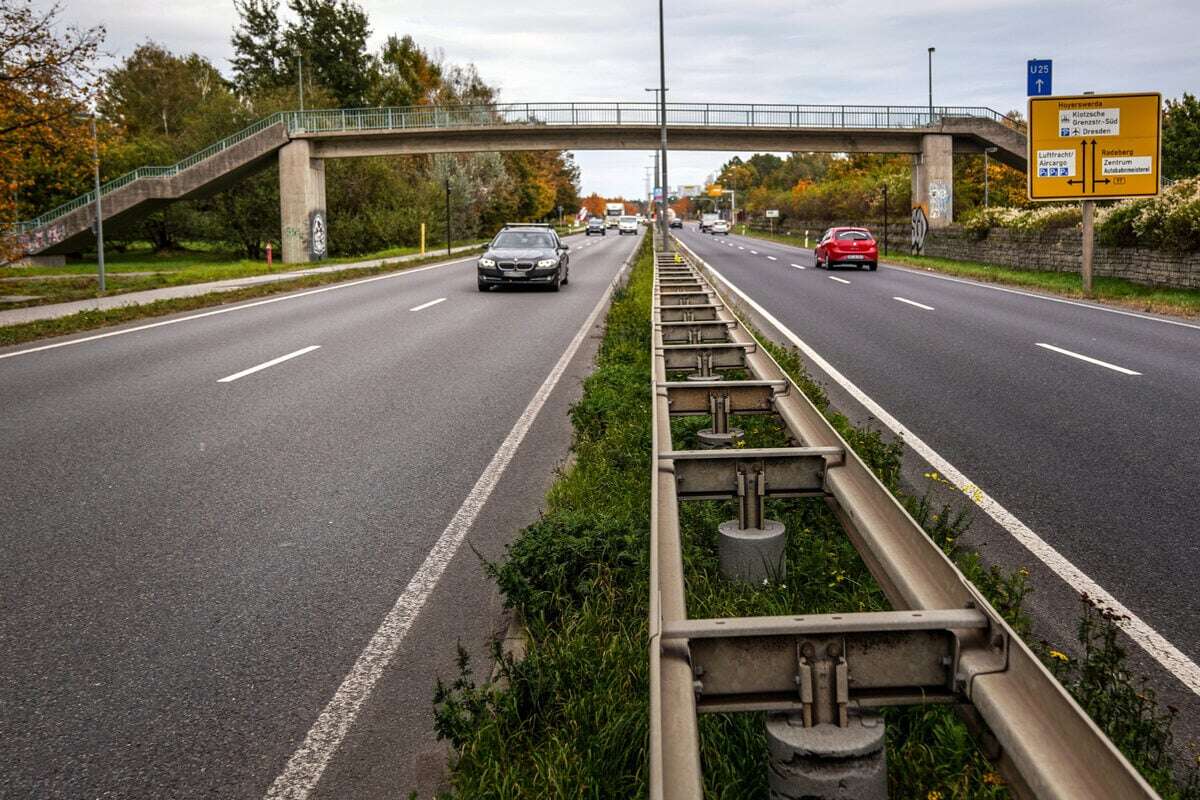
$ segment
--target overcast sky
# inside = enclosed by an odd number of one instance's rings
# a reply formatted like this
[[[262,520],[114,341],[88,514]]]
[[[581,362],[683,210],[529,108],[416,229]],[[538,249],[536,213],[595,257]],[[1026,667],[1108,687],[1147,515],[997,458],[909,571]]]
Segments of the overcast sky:
[[[1025,59],[1054,58],[1054,92],[1158,90],[1168,97],[1200,92],[1200,0],[746,0],[722,2],[666,0],[667,79],[671,101],[891,104],[926,104],[926,48],[934,45],[934,104],[985,105],[1001,111],[1025,107]],[[475,63],[486,81],[501,88],[501,101],[646,100],[645,87],[658,85],[657,4],[627,0],[581,3],[541,0],[512,3],[472,0],[360,0],[371,18],[373,47],[390,34],[410,34],[426,49],[440,51],[447,62]],[[107,52],[119,60],[148,38],[178,53],[198,52],[229,73],[230,33],[238,21],[231,0],[65,0],[64,20],[79,25],[103,24],[108,28]],[[578,152],[584,192],[641,197],[650,154],[638,152]],[[671,156],[670,185],[700,182],[731,155],[723,153],[679,153]]]

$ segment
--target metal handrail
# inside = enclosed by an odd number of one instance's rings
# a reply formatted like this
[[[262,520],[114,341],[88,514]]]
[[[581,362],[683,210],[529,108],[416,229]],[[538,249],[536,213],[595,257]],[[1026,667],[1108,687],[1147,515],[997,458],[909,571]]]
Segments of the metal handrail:
[[[772,407],[794,439],[809,448],[838,448],[846,455],[824,472],[825,491],[839,522],[895,610],[950,612],[972,609],[983,615],[984,626],[978,639],[964,632],[953,690],[958,702],[971,704],[994,737],[999,750],[994,759],[1017,797],[1093,800],[1097,798],[1158,798],[1157,794],[958,569],[805,396],[798,390],[774,394]],[[663,285],[656,251],[653,368],[654,474],[652,484],[650,616],[650,798],[668,800],[697,796],[700,779],[695,716],[697,709],[686,637],[663,635],[687,629],[681,568],[674,453],[663,453],[671,439],[669,394],[665,387],[666,371],[665,344],[659,299]],[[685,244],[676,240],[686,273],[702,287],[715,321],[728,323],[728,342],[751,346],[755,339],[724,299],[737,290]],[[766,350],[753,346],[745,355],[745,369],[755,381],[791,381]],[[766,330],[773,323],[750,309],[751,320]]]

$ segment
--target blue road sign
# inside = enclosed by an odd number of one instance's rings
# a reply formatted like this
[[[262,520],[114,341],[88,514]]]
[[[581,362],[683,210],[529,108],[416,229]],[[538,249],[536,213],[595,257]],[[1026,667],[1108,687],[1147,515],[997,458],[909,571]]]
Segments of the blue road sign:
[[[1048,59],[1042,60],[1032,59],[1028,61],[1027,84],[1027,96],[1051,95],[1052,61]]]

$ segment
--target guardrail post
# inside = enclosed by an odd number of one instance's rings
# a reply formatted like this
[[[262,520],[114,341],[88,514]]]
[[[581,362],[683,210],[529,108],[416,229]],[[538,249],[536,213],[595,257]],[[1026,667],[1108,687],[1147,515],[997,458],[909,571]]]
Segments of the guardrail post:
[[[387,114],[387,125],[389,129],[394,128],[393,119],[393,109],[390,107],[388,107]]]
[[[845,107],[844,105],[840,107],[841,117],[841,127],[845,128]]]
[[[831,722],[805,726],[802,714],[783,714],[769,716],[766,725],[769,752],[768,781],[772,798],[815,800],[888,800],[885,746],[885,726],[882,716],[862,714],[849,715],[845,728]],[[801,677],[811,677],[816,669],[823,668],[822,662],[811,663],[802,655],[799,660]],[[840,658],[840,665],[833,664],[834,683],[845,683],[845,658]],[[799,687],[807,708],[814,699],[811,688],[806,696],[806,684]],[[802,646],[807,650],[814,645],[806,643]]]

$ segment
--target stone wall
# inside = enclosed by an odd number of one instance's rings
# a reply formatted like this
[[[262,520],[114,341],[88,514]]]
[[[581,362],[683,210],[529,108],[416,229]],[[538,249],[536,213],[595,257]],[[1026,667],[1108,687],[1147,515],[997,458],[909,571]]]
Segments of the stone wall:
[[[1079,272],[1081,267],[1081,232],[1076,228],[1061,228],[1036,231],[993,228],[981,239],[956,224],[947,228],[929,231],[926,237],[924,255],[1051,272]],[[1093,275],[1122,278],[1143,285],[1200,289],[1200,253],[1178,254],[1135,248],[1108,248],[1097,246],[1094,251]],[[911,235],[909,223],[895,224],[888,220],[888,246],[893,253],[909,252]],[[835,224],[859,224],[864,223],[790,222],[778,232],[790,231],[803,244],[804,229],[810,230],[810,244],[814,244],[824,229]],[[866,227],[878,233],[883,226],[878,223],[866,223]]]

